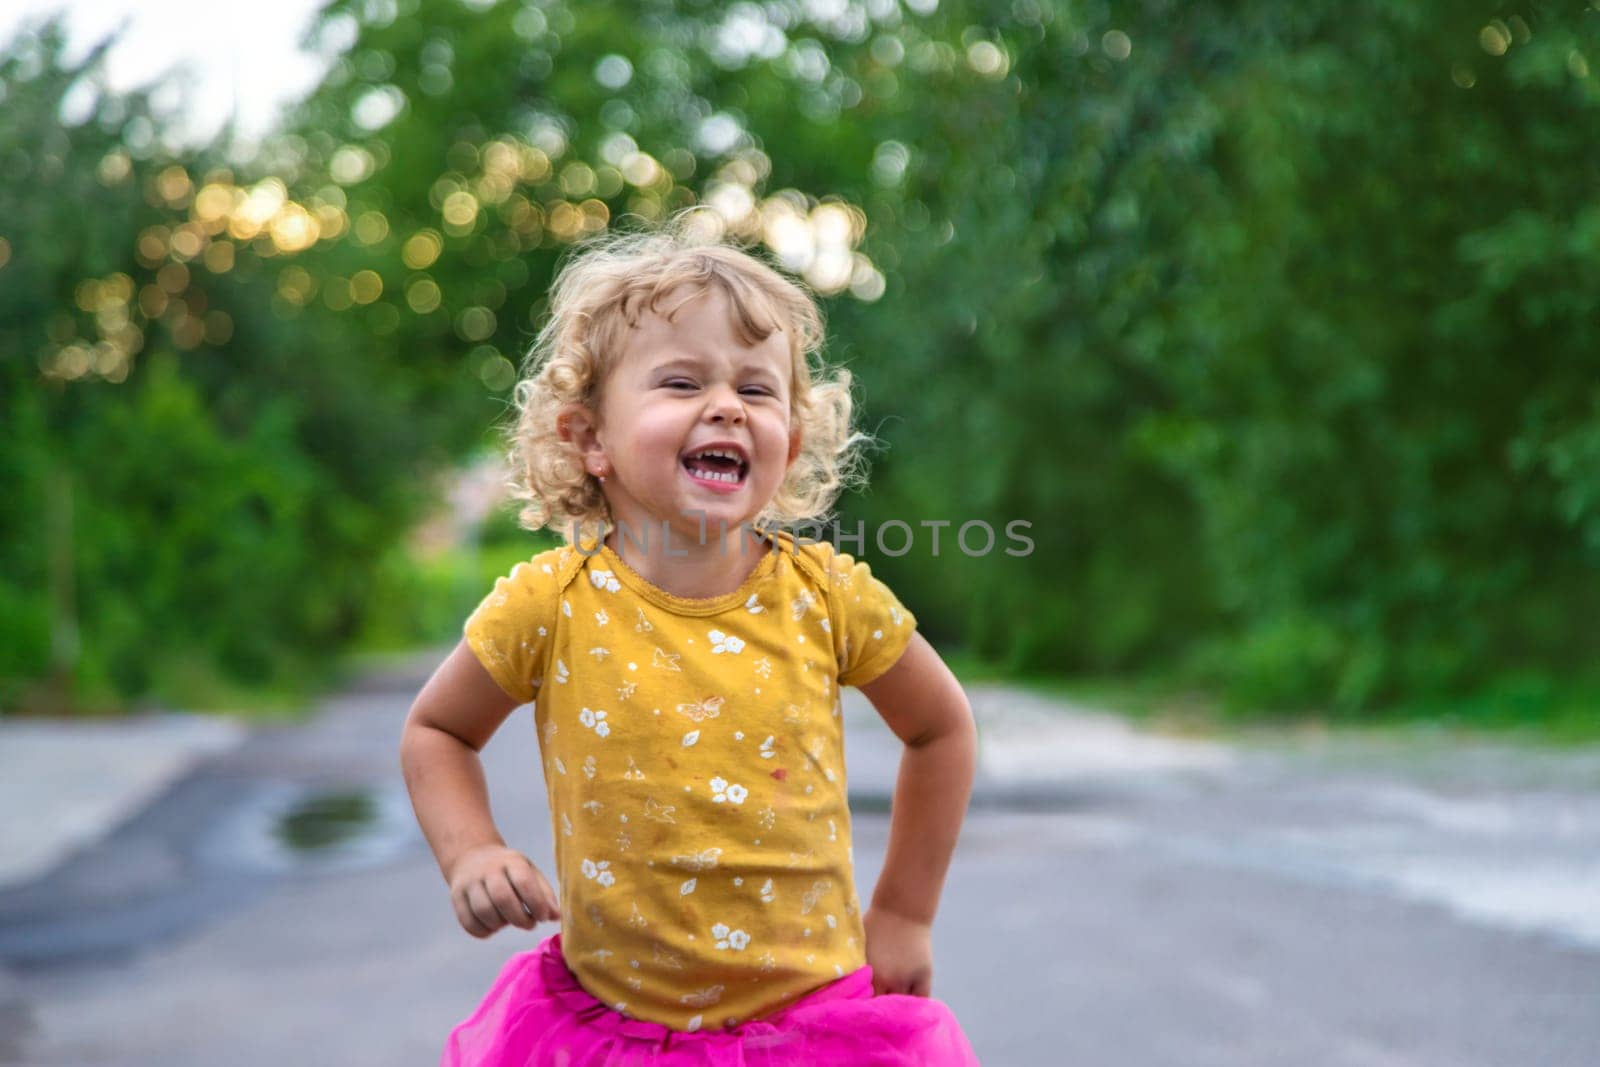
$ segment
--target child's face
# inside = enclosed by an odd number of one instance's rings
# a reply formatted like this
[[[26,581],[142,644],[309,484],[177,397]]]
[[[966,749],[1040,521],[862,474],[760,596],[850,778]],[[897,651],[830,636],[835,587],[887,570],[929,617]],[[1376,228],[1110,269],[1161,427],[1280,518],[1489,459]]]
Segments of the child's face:
[[[658,537],[663,521],[689,541],[700,536],[702,512],[708,539],[753,519],[775,494],[800,448],[800,433],[791,427],[791,360],[787,335],[776,331],[754,346],[746,345],[735,330],[733,304],[719,286],[712,286],[700,294],[672,293],[662,302],[668,312],[677,304],[673,320],[647,310],[628,334],[621,357],[603,387],[598,423],[584,452],[590,468],[610,469],[603,487],[615,519],[640,533],[648,525]],[[713,444],[737,455],[742,462],[696,457]]]

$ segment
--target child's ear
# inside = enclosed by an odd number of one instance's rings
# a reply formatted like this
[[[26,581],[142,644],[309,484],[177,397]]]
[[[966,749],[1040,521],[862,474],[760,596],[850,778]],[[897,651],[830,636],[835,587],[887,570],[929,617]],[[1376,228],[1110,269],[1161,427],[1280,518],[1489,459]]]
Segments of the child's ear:
[[[608,472],[609,465],[598,435],[599,428],[597,419],[589,410],[580,405],[572,404],[562,409],[557,415],[556,424],[559,438],[573,445],[585,470],[591,473],[603,474]]]
[[[792,465],[802,450],[803,436],[801,429],[797,427],[791,431],[789,448],[787,461],[787,465]]]

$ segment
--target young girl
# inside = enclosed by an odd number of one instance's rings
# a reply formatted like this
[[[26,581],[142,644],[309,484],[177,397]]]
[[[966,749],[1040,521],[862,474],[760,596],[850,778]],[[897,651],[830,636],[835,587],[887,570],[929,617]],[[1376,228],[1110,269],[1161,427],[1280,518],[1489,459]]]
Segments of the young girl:
[[[904,607],[862,561],[772,528],[821,518],[854,467],[849,373],[812,366],[822,335],[819,309],[799,286],[742,251],[693,238],[682,219],[654,233],[613,235],[582,249],[562,270],[518,400],[514,450],[525,526],[560,529],[568,543],[516,566],[469,617],[462,640],[417,697],[404,729],[401,758],[417,817],[443,872],[458,921],[473,936],[559,921],[560,933],[511,958],[477,1010],[449,1035],[445,1065],[976,1064],[954,1015],[931,998],[931,925],[974,775],[976,736],[964,692]],[[905,745],[883,871],[864,914],[854,889],[839,690],[858,685]],[[515,706],[532,701],[555,835],[557,890],[525,856],[506,845],[491,819],[478,752]]]

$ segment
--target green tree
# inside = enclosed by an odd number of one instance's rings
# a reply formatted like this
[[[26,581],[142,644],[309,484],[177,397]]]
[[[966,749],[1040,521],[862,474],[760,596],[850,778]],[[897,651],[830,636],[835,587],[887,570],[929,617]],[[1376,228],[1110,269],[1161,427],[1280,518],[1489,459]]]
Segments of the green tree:
[[[372,594],[438,471],[484,443],[543,310],[541,296],[565,247],[584,233],[689,207],[801,274],[827,299],[833,356],[858,371],[868,424],[885,442],[870,494],[845,502],[846,520],[988,520],[1003,536],[991,554],[969,558],[945,528],[940,551],[874,559],[934,634],[1016,668],[1065,672],[1178,669],[1251,706],[1360,708],[1587,670],[1597,646],[1585,612],[1600,593],[1600,394],[1594,382],[1595,150],[1581,134],[1596,102],[1592,12],[1542,2],[1514,15],[1483,4],[1444,12],[1417,3],[1310,6],[961,0],[804,5],[535,0],[333,0],[314,33],[344,47],[328,76],[250,165],[230,166],[216,147],[177,158],[140,98],[100,98],[89,122],[63,127],[55,116],[88,67],[67,69],[50,32],[3,59],[1,322],[5,323],[0,467],[15,487],[1,592],[7,701],[51,662],[82,691],[138,693],[183,655],[256,679],[319,660],[396,599]],[[1010,519],[1031,521],[1032,555],[1002,555]]]

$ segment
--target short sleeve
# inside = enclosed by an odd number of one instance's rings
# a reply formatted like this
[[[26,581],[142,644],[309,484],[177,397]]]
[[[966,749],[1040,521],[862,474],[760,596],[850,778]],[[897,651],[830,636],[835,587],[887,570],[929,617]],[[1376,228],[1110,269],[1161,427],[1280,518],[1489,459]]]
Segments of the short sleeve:
[[[508,576],[497,579],[494,587],[467,619],[463,629],[466,642],[482,665],[506,693],[524,704],[532,699],[542,679],[549,635],[557,609],[558,575],[554,562],[537,557],[514,567]]]
[[[831,610],[841,686],[861,686],[873,681],[887,671],[902,655],[916,628],[916,619],[885,584],[873,575],[868,564],[843,553],[837,553],[829,561]]]

